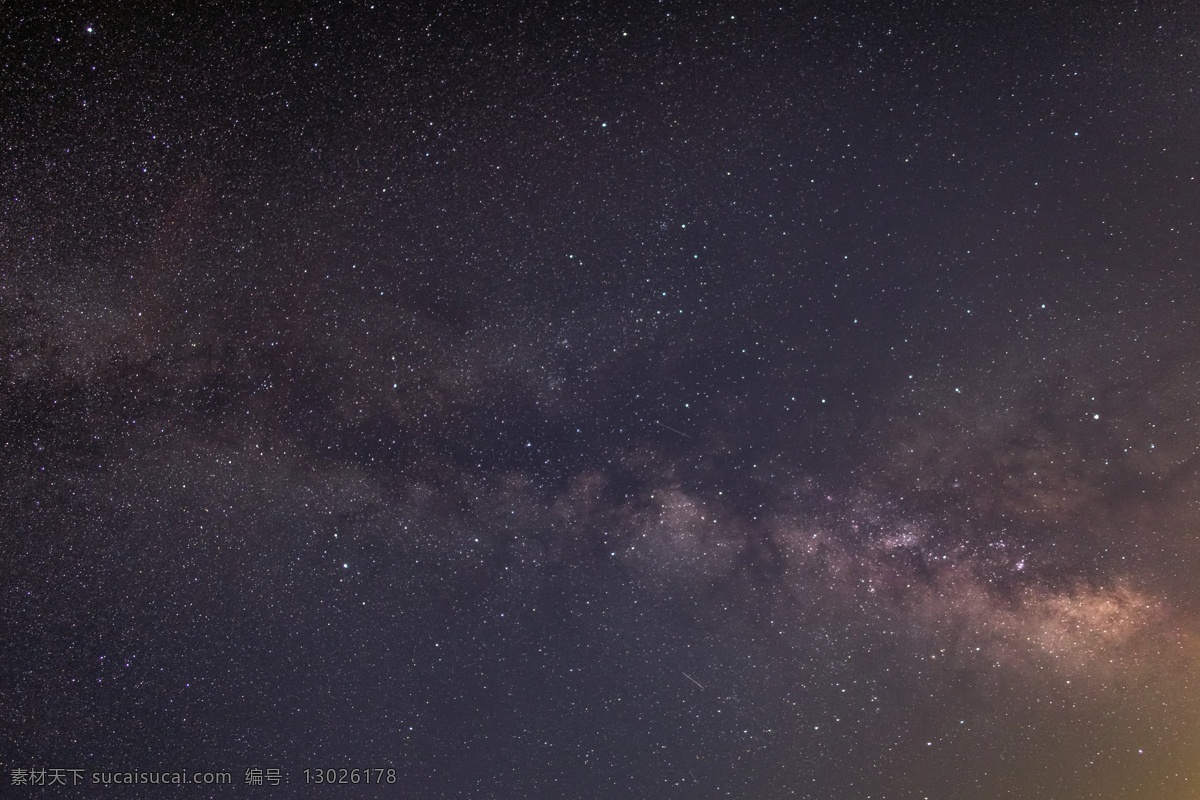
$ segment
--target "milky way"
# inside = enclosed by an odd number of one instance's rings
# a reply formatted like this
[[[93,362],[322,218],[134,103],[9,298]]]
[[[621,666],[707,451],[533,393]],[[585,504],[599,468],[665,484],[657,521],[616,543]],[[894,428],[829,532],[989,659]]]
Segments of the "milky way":
[[[1200,792],[1200,272],[1197,18],[1184,10],[1057,3],[1031,13],[752,5],[433,6],[402,11],[359,4],[247,12],[217,4],[150,13],[4,8],[0,193],[0,590],[0,781],[17,794],[85,792],[28,786],[54,772],[229,771],[233,787],[184,787],[181,794],[449,798],[1193,798]],[[394,785],[314,786],[313,769],[379,769]],[[248,769],[279,770],[279,786],[246,787]]]

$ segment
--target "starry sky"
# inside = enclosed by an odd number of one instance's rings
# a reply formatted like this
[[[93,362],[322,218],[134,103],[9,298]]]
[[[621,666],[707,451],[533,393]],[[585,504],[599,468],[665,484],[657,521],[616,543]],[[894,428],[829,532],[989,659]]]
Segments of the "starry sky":
[[[1191,800],[1200,792],[1200,17],[1187,3],[459,3],[394,5],[364,1],[318,4],[4,4],[0,26],[0,783],[16,768],[231,770],[236,786],[171,795],[450,798],[1013,798]],[[304,769],[394,768],[394,786],[304,787]],[[286,786],[246,788],[249,767],[281,769]]]

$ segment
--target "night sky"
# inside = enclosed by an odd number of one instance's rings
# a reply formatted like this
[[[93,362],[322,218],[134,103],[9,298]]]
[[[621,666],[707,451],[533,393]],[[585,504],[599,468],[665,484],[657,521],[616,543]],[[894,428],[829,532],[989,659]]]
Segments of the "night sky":
[[[103,787],[103,796],[233,797],[911,799],[1200,799],[1200,13],[1188,3],[666,3],[269,4],[3,4],[0,25],[0,795],[49,798],[93,790],[13,787],[14,770],[227,770],[231,787]],[[304,769],[394,769],[392,785],[306,787]],[[281,786],[246,787],[247,768],[280,769]]]

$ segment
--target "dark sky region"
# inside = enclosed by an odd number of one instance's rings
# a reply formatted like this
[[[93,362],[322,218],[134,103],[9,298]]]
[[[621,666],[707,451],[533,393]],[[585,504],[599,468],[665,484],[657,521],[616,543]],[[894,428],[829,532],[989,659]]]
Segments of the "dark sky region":
[[[96,796],[97,787],[15,787],[27,770],[229,770],[231,787],[98,787],[111,797],[689,798],[1195,800],[1200,785],[1200,11],[1187,3],[383,3],[4,4],[0,9],[0,781],[7,797]],[[392,785],[306,786],[305,769],[394,769]],[[279,787],[245,785],[248,768],[280,769]]]

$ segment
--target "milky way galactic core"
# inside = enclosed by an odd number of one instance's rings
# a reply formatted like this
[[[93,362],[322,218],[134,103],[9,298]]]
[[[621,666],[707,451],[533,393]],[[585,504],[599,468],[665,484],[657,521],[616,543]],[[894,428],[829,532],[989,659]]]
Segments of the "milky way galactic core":
[[[17,796],[93,786],[137,796],[117,775],[187,774],[179,794],[447,798],[1198,798],[1200,784],[1200,17],[1184,4],[1050,3],[1027,9],[941,3],[920,10],[879,4],[342,4],[246,9],[202,3],[142,9],[9,4],[0,9],[0,345],[0,781]],[[192,780],[199,773],[228,773],[231,786]]]

